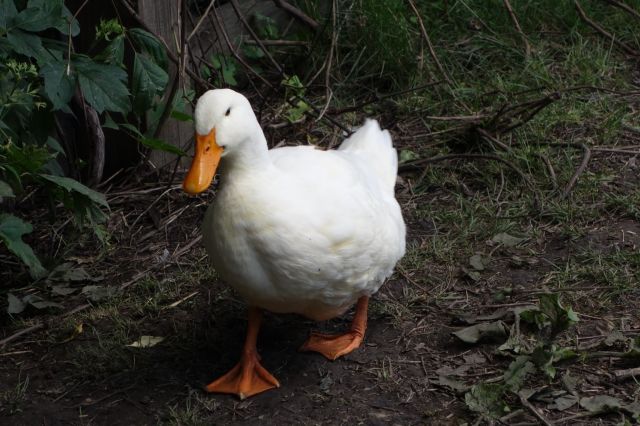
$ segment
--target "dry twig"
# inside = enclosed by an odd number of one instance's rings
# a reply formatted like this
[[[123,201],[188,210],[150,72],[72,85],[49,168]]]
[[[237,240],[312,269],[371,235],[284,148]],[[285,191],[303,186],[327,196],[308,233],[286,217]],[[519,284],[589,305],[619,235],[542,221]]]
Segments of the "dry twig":
[[[513,23],[525,46],[525,53],[528,58],[531,53],[531,47],[526,36],[522,30],[516,15],[509,1],[510,0],[503,0],[503,2]]]
[[[277,7],[281,8],[289,13],[294,17],[305,24],[312,28],[313,30],[317,31],[320,27],[318,23],[313,19],[300,10],[284,0],[273,0]]]
[[[637,51],[618,39],[594,21],[589,18],[581,6],[578,0],[574,0],[575,7],[580,17],[586,24],[621,48],[624,51],[628,54],[635,56],[640,56],[640,52]]]
[[[430,54],[436,66],[442,77],[446,80],[448,85],[452,87],[453,83],[451,79],[444,69],[438,58],[436,54],[432,43],[424,25],[422,18],[413,0],[409,0],[409,4],[417,18],[420,27],[421,33],[427,45]]]

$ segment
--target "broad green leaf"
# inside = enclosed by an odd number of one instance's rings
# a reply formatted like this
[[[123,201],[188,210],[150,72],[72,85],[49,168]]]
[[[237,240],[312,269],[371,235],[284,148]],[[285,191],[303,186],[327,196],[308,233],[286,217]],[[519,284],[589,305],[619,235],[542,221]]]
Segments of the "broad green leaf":
[[[0,198],[5,197],[9,198],[10,197],[15,197],[15,195],[13,192],[13,190],[10,185],[5,182],[0,180]]]
[[[103,128],[107,128],[115,130],[119,130],[119,125],[114,121],[110,114],[105,114],[105,121],[102,125]]]
[[[8,292],[7,296],[8,304],[7,313],[12,314],[18,314],[22,312],[23,312],[26,307],[26,304],[19,298]]]
[[[63,61],[48,61],[40,69],[40,74],[44,80],[44,89],[45,93],[53,105],[55,111],[65,108],[71,99],[75,89],[75,76],[67,73],[68,62]]]
[[[39,32],[51,28],[57,28],[61,26],[64,21],[63,14],[63,0],[30,0],[26,8],[19,13],[14,20],[14,25],[23,30],[34,32]]]
[[[31,276],[36,279],[45,275],[46,271],[42,266],[39,260],[34,253],[30,246],[22,241],[22,236],[33,231],[32,225],[15,216],[8,214],[0,214],[0,238],[11,252],[18,256],[29,269]]]
[[[39,36],[19,30],[13,30],[7,34],[7,40],[13,50],[17,53],[25,56],[34,58],[40,62],[44,62],[47,57],[47,52],[43,47],[41,38]]]
[[[504,374],[504,384],[513,392],[517,392],[521,388],[525,381],[527,375],[535,371],[535,366],[530,360],[529,356],[524,355],[516,358],[509,366],[507,370]]]
[[[70,192],[73,191],[77,192],[87,197],[94,202],[108,208],[108,205],[104,196],[104,195],[87,187],[81,183],[73,179],[61,176],[57,176],[44,174],[39,175],[49,181]]]
[[[134,64],[132,80],[132,92],[134,99],[134,110],[139,113],[143,113],[151,106],[156,95],[163,92],[168,82],[168,76],[166,72],[152,61],[143,55],[136,54],[134,58]]]
[[[150,148],[162,151],[171,153],[182,156],[187,154],[179,148],[163,141],[156,139],[142,137],[139,141],[144,145]]]
[[[168,58],[164,47],[160,41],[154,36],[148,32],[139,28],[134,28],[127,31],[130,37],[138,49],[140,51],[148,53],[162,69],[168,69]]]
[[[164,341],[164,337],[156,336],[141,336],[138,340],[131,343],[132,344],[125,345],[129,347],[142,348],[152,347],[163,341]]]
[[[473,386],[470,391],[465,394],[465,402],[468,408],[489,418],[495,419],[501,417],[510,410],[502,399],[504,392],[504,387],[499,384],[481,383]]]
[[[73,59],[72,63],[77,73],[80,86],[84,97],[99,114],[106,110],[111,111],[125,113],[130,110],[129,92],[126,85],[127,75],[125,71],[118,67],[113,65],[97,63],[86,57],[82,56],[78,56]]]
[[[11,26],[13,20],[18,13],[15,5],[14,0],[0,0],[0,29],[5,29],[5,30]]]
[[[96,56],[94,59],[111,64],[117,65],[123,63],[124,57],[124,52],[125,48],[124,41],[125,40],[124,36],[118,36],[110,41],[104,50]]]
[[[58,154],[61,154],[66,156],[66,154],[63,148],[60,144],[56,139],[52,137],[48,137],[46,143],[52,150]]]
[[[482,341],[504,341],[508,335],[508,330],[506,324],[502,321],[496,321],[491,323],[483,323],[474,325],[452,333],[455,336],[464,342],[473,344]]]

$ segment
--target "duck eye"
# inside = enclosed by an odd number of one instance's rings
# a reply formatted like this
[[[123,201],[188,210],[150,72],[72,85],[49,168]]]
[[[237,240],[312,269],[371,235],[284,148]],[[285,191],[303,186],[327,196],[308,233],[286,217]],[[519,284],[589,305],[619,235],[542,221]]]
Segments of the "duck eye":
[[[226,110],[225,115],[225,116],[229,116],[231,111],[231,108],[230,107]]]

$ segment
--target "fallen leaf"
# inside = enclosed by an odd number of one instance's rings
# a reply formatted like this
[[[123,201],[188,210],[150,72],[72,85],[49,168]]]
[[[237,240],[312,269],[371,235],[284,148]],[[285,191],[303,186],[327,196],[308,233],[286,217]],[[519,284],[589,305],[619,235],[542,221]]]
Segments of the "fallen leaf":
[[[566,410],[571,407],[578,403],[578,398],[576,395],[569,394],[563,395],[556,398],[553,403],[547,406],[547,408],[562,411]]]
[[[516,358],[509,366],[504,375],[504,383],[512,392],[516,392],[521,388],[525,381],[527,375],[535,371],[535,366],[530,360],[529,356],[524,355]]]
[[[164,341],[165,337],[153,336],[141,336],[138,340],[126,346],[131,347],[141,348],[145,348],[152,347],[163,341]]]
[[[57,295],[66,296],[78,290],[77,288],[71,288],[64,285],[54,285],[56,286],[52,286],[51,290],[53,294]]]
[[[597,395],[590,397],[584,397],[580,399],[580,406],[585,409],[592,413],[605,413],[614,411],[618,411],[623,405],[619,399],[617,398],[606,395]]]
[[[22,300],[26,303],[38,309],[57,308],[64,308],[61,304],[47,300],[35,295],[26,295]]]
[[[83,323],[78,323],[74,328],[74,329],[71,335],[67,338],[60,342],[58,343],[65,343],[70,341],[74,339],[80,335],[83,331]]]
[[[511,248],[515,247],[524,241],[527,238],[517,237],[513,236],[507,233],[499,233],[494,236],[491,240],[492,242],[497,244],[501,244],[506,247]]]
[[[462,393],[468,391],[470,387],[464,383],[445,375],[439,375],[438,384],[439,385],[452,390],[458,393]]]
[[[477,324],[452,333],[455,336],[464,342],[469,343],[477,343],[481,341],[504,341],[508,335],[508,329],[506,325],[503,321],[496,321],[494,322]]]
[[[486,363],[486,359],[484,355],[480,353],[473,353],[469,354],[463,355],[463,358],[467,364],[475,365],[480,364]]]
[[[8,292],[7,296],[8,302],[7,313],[12,314],[18,314],[24,311],[26,307],[26,303],[25,303],[19,298]]]
[[[492,419],[499,418],[509,410],[502,398],[504,391],[504,387],[499,384],[481,383],[473,386],[470,391],[465,394],[465,402],[469,409],[482,414]]]
[[[479,254],[475,254],[469,258],[469,263],[475,270],[480,271],[484,270],[486,265],[488,264],[488,259],[484,258],[483,256]]]
[[[328,393],[333,385],[334,381],[329,373],[326,376],[321,379],[320,384],[320,388],[323,392]]]
[[[94,302],[98,302],[113,296],[115,292],[115,288],[111,286],[105,286],[90,285],[82,287],[82,293],[89,299]]]
[[[578,395],[577,390],[578,381],[579,381],[578,377],[572,375],[568,372],[564,374],[561,380],[564,387],[567,391],[574,395]]]

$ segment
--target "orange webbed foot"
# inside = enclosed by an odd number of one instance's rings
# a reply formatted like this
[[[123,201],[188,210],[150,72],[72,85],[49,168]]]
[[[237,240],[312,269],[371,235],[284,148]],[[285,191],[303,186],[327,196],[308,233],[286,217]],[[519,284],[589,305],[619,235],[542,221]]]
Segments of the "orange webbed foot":
[[[355,331],[350,331],[343,334],[335,335],[313,332],[307,341],[301,346],[300,351],[314,351],[320,353],[328,359],[332,361],[351,352],[359,347],[363,339],[362,333]]]
[[[228,372],[205,387],[206,391],[212,393],[218,393],[235,394],[242,400],[270,389],[280,387],[278,380],[274,377],[260,364],[258,356],[255,352],[248,352],[243,355],[239,363]]]

